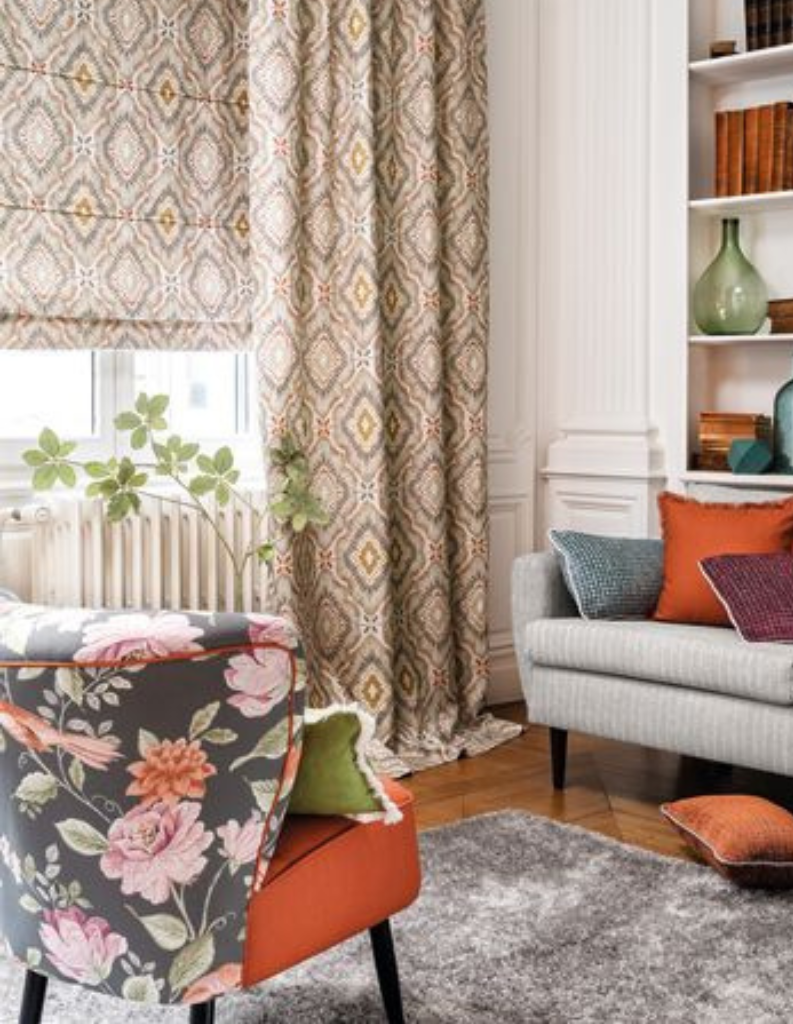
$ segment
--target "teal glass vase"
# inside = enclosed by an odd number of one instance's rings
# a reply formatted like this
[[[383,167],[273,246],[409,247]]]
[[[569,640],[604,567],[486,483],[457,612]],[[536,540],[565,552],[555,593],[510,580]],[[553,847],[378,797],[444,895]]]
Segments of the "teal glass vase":
[[[722,220],[722,242],[720,252],[695,285],[693,301],[694,318],[702,333],[710,335],[749,335],[757,333],[765,321],[768,311],[768,294],[765,282],[744,254],[740,245],[739,219]]]
[[[775,398],[773,419],[774,457],[773,469],[775,473],[782,473],[789,474],[793,473],[793,378],[778,391]]]

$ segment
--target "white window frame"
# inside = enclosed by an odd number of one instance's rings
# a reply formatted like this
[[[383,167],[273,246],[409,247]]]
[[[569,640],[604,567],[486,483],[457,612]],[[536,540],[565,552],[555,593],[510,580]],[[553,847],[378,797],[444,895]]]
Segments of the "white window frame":
[[[132,453],[128,446],[128,436],[116,430],[114,420],[119,411],[133,407],[135,398],[134,369],[135,352],[92,352],[94,367],[94,431],[88,436],[68,438],[78,442],[78,457],[82,460],[108,458]],[[231,447],[242,475],[241,482],[243,487],[256,488],[262,485],[262,443],[258,422],[255,386],[255,364],[251,354],[239,354],[237,373],[238,403],[238,422],[247,422],[247,428],[231,436],[217,435],[185,438],[200,442],[202,449],[212,452],[224,445]],[[28,502],[36,498],[31,486],[31,472],[22,460],[22,454],[35,443],[35,437],[11,440],[0,438],[0,506]],[[71,492],[61,487],[47,493],[48,496],[80,495],[84,484],[82,480],[77,489]],[[169,484],[152,479],[151,488],[167,489]],[[0,351],[0,372],[2,372],[2,351]]]

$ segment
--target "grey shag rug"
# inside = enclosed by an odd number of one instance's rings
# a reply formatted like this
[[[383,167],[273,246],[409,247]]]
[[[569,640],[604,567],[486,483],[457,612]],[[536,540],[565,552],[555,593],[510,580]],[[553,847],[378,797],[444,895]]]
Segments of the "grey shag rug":
[[[793,895],[741,892],[704,867],[645,853],[576,828],[516,812],[483,816],[422,835],[425,884],[419,903],[395,920],[395,932],[409,1024],[467,1024],[473,1022],[536,1024],[773,1024],[793,1021]],[[384,1021],[367,940],[358,938],[257,989],[219,1002],[219,1024],[358,1024]],[[44,1024],[187,1024],[187,1010],[138,1009],[70,986],[50,984]],[[2,968],[0,1022],[15,1022],[22,971],[4,961]]]

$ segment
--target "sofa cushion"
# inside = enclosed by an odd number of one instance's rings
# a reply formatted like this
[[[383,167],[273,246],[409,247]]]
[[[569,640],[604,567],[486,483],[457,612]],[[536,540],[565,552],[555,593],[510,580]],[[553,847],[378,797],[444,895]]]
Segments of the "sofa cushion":
[[[793,705],[793,648],[771,644],[745,644],[733,630],[711,627],[646,622],[586,621],[579,619],[544,619],[527,625],[526,641],[532,661],[538,665],[640,679],[720,693],[783,706]]]

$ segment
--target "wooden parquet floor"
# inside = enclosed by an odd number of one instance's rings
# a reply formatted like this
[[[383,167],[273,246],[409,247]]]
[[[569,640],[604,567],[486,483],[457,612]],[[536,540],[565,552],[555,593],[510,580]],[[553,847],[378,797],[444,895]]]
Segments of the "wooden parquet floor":
[[[403,780],[416,797],[419,828],[428,828],[497,810],[520,809],[586,828],[659,853],[690,858],[685,846],[658,812],[663,801],[705,793],[739,792],[765,796],[793,810],[793,780],[577,734],[570,734],[566,790],[558,794],[551,786],[547,729],[531,725],[521,737],[482,756],[432,769]],[[523,705],[510,705],[496,709],[499,716],[525,722]]]

